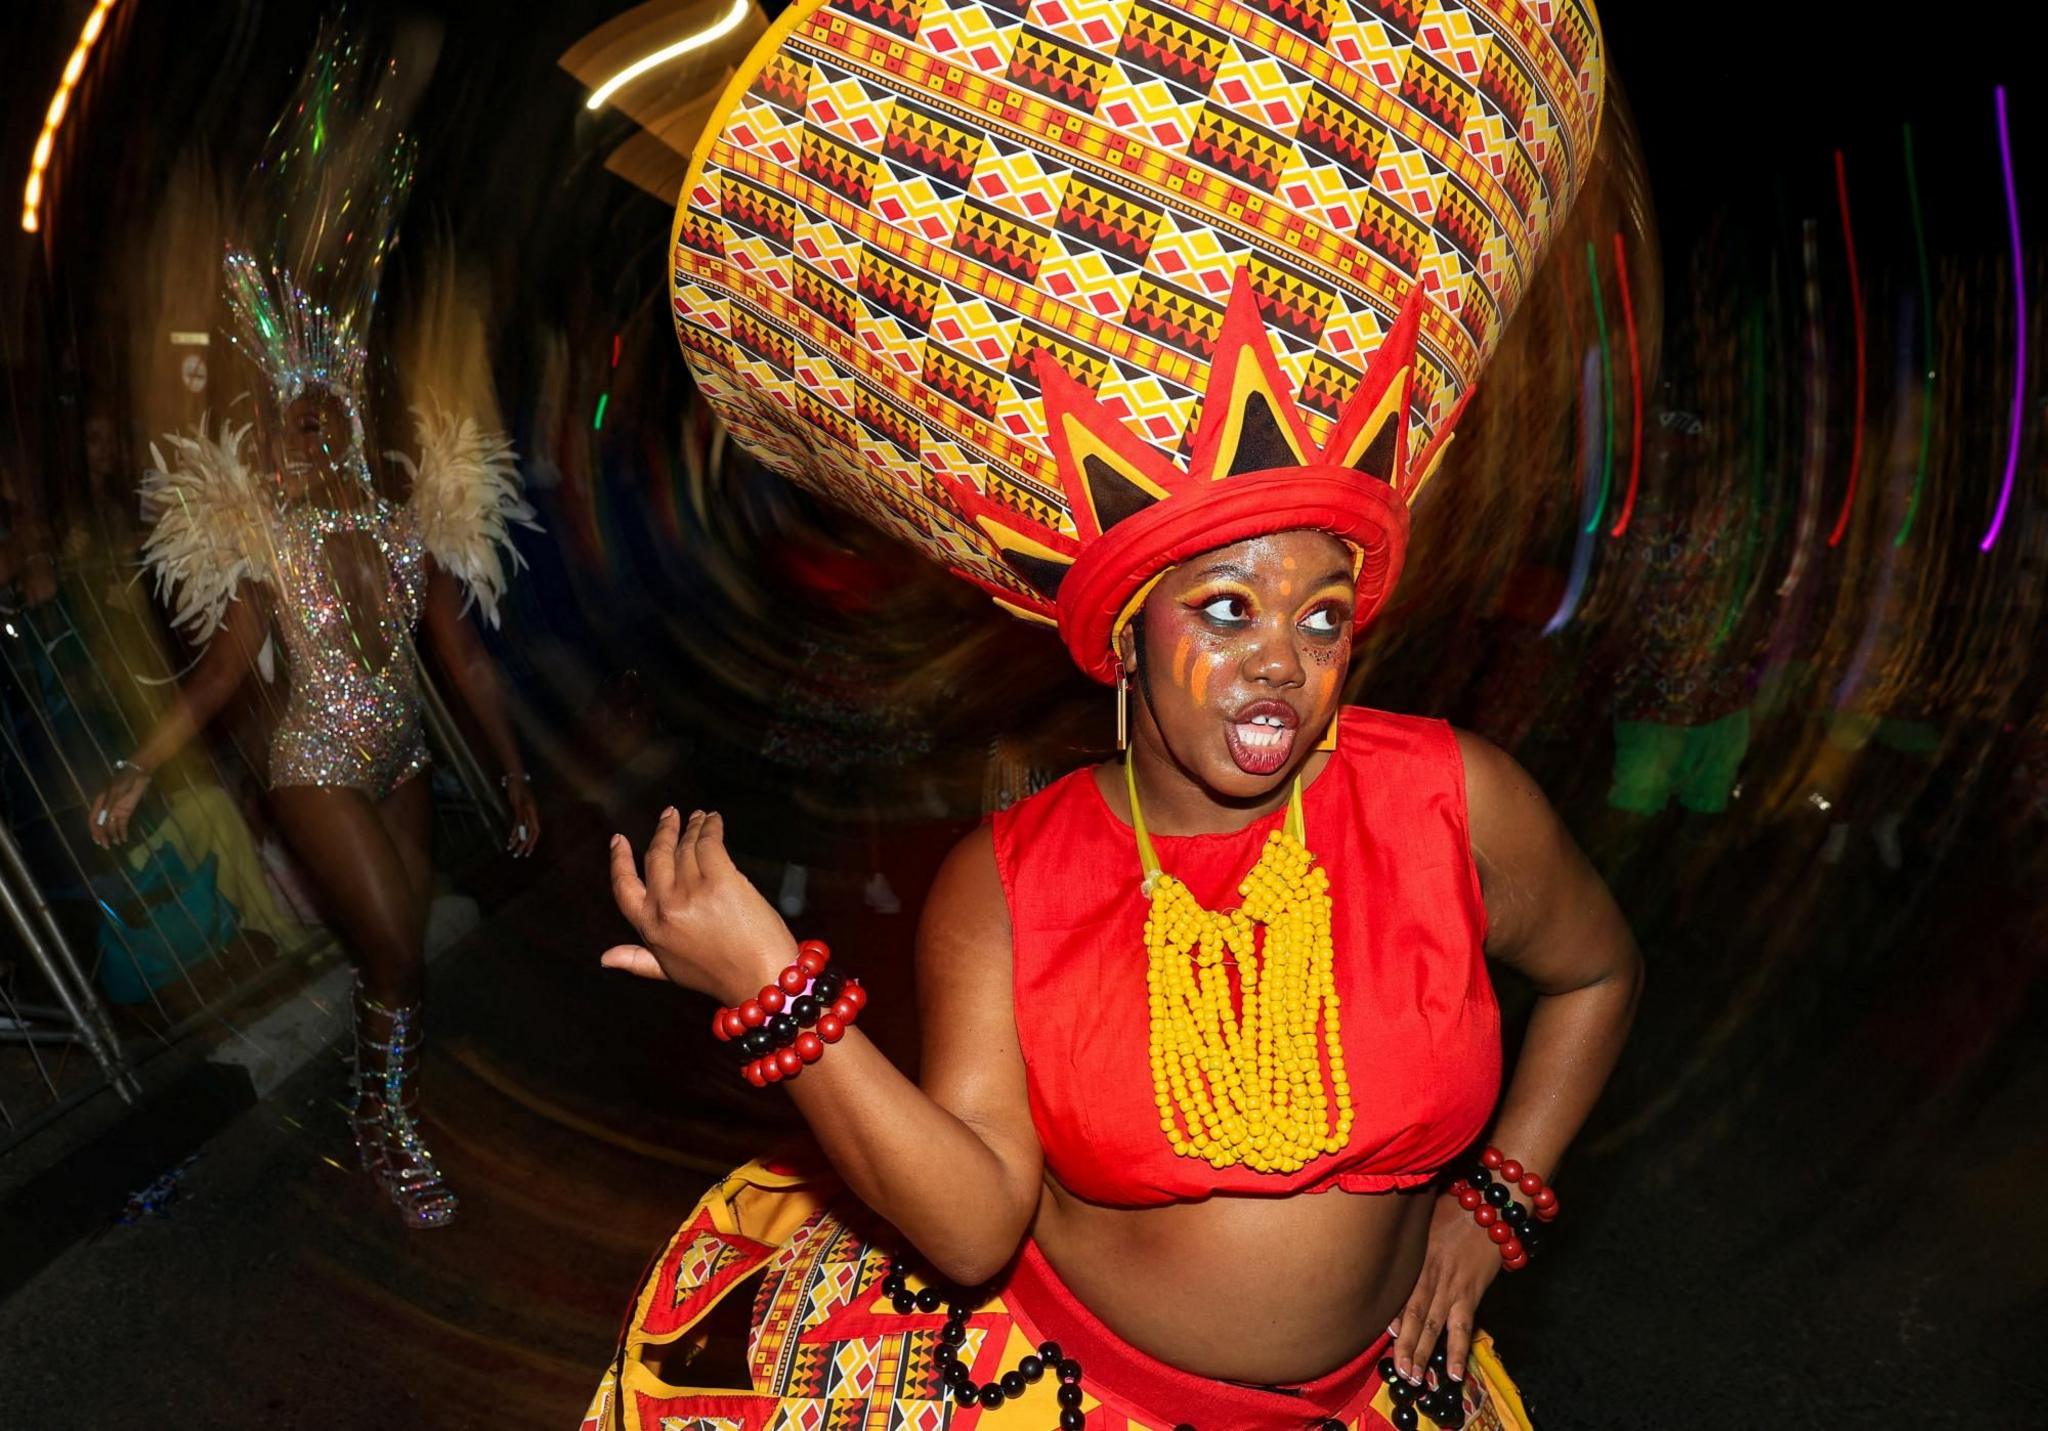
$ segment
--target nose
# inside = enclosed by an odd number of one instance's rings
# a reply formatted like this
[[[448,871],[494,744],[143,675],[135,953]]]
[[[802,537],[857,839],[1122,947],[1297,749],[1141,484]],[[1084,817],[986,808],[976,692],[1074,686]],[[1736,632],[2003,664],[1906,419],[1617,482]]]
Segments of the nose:
[[[1297,648],[1291,623],[1283,618],[1260,622],[1254,646],[1244,665],[1244,674],[1249,681],[1272,686],[1297,687],[1305,683],[1306,670]]]

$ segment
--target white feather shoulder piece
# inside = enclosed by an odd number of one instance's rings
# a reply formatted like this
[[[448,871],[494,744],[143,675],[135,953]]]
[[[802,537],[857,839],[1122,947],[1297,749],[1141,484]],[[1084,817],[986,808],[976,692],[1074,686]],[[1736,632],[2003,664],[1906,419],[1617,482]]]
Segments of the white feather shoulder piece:
[[[143,510],[154,522],[142,548],[143,560],[153,576],[156,593],[171,610],[173,623],[189,630],[203,644],[219,629],[242,581],[273,583],[274,554],[271,502],[241,456],[250,428],[223,423],[217,437],[209,435],[203,422],[189,434],[165,434],[171,460],[157,444],[151,443],[152,466],[141,482]]]
[[[515,453],[505,433],[437,408],[415,407],[416,433],[421,451],[417,463],[403,453],[391,452],[386,457],[404,468],[412,482],[408,504],[425,547],[439,563],[463,584],[469,603],[481,606],[486,621],[494,628],[499,624],[499,605],[511,572],[525,565],[509,537],[513,524],[540,531],[533,507],[525,501]]]

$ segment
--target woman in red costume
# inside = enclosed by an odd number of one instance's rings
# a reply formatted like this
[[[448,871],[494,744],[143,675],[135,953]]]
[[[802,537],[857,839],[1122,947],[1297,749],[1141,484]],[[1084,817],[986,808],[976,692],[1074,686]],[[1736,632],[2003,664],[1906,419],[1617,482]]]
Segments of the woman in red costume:
[[[1392,2],[1307,17],[1289,6],[1140,3],[1096,35],[1063,4],[1009,27],[1007,66],[961,57],[957,35],[864,3],[798,6],[743,67],[691,169],[674,252],[678,324],[704,390],[741,441],[796,478],[892,514],[1015,613],[1052,623],[1083,671],[1118,688],[1124,759],[1073,773],[965,838],[936,879],[918,935],[922,1075],[909,1080],[855,1026],[866,995],[823,945],[798,940],[731,863],[718,814],[665,812],[643,853],[614,838],[612,889],[638,940],[606,952],[604,965],[710,994],[748,1080],[787,1083],[831,1170],[752,1164],[710,1192],[649,1275],[587,1426],[990,1425],[994,1428],[1527,1426],[1521,1403],[1475,1319],[1493,1277],[1526,1266],[1560,1205],[1548,1182],[1619,1056],[1642,981],[1634,945],[1611,899],[1531,780],[1500,750],[1437,722],[1340,706],[1352,645],[1399,577],[1413,498],[1432,472],[1474,376],[1587,158],[1601,84],[1589,12],[1477,0],[1418,27]],[[1402,268],[1383,199],[1361,189],[1348,215],[1285,180],[1369,111],[1448,164],[1425,282]],[[1136,72],[1187,76],[1193,55],[1210,98],[1186,162],[1156,189],[1109,185],[1100,165],[1138,175],[1166,130]],[[683,1368],[714,1306],[757,1274],[746,1389],[692,1387]],[[1445,127],[1515,149],[1544,135],[1544,202],[1524,206],[1429,140]],[[1443,229],[1466,190],[1490,201],[1515,277],[1479,263],[1453,318],[1438,262],[1488,245]],[[1002,203],[1067,155],[1057,219],[1026,294],[1013,246],[1035,241]],[[1489,957],[1524,973],[1539,993],[1517,1066],[1504,1085]],[[969,176],[947,250],[902,195],[948,173]],[[1240,169],[1254,109],[1295,136],[1269,182]],[[1186,242],[1200,220],[1227,250],[1214,301],[1174,277],[1218,245]],[[894,77],[878,162],[860,158],[859,107]],[[832,330],[814,323],[845,266],[859,298]],[[1488,131],[1497,91],[1521,96],[1520,124]],[[1136,268],[1070,262],[1084,239]],[[1413,79],[1480,75],[1434,100]],[[1331,337],[1368,310],[1367,342]],[[897,230],[852,223],[857,199]]]

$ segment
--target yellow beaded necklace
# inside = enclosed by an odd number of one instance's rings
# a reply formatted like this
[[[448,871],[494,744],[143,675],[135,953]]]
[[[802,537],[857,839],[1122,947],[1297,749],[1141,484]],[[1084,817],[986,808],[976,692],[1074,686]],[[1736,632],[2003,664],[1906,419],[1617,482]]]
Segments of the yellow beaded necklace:
[[[1144,932],[1148,952],[1149,1056],[1161,1128],[1177,1155],[1203,1158],[1219,1169],[1241,1164],[1257,1172],[1292,1172],[1347,1145],[1354,1116],[1341,1042],[1328,876],[1306,847],[1300,778],[1293,782],[1284,828],[1271,832],[1256,864],[1239,887],[1243,905],[1226,913],[1204,909],[1182,882],[1162,871],[1144,823],[1131,762],[1125,759],[1131,814],[1151,907]],[[1226,956],[1237,966],[1235,999]]]

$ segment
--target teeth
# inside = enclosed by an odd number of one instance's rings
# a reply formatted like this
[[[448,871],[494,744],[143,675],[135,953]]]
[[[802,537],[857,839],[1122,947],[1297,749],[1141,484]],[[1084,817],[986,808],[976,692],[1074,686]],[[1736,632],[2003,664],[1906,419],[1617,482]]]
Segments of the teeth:
[[[1241,742],[1249,748],[1270,749],[1279,747],[1290,738],[1290,731],[1278,723],[1267,724],[1262,718],[1238,723],[1236,727]]]

